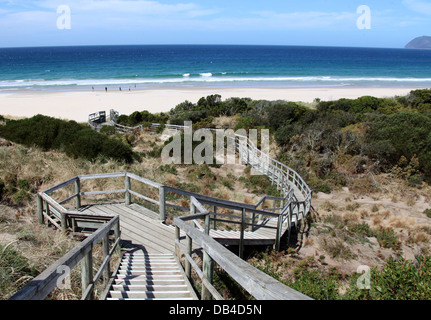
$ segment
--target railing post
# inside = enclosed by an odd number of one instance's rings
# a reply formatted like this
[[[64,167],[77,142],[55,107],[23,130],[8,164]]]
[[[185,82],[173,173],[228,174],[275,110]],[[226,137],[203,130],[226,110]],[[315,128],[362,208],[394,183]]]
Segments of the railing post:
[[[45,211],[47,217],[49,217],[50,213],[50,209],[49,204],[45,199],[44,203]],[[47,225],[50,226],[51,224],[49,218],[47,221]]]
[[[239,249],[239,257],[242,258],[243,258],[244,244],[244,238],[245,220],[245,208],[243,208],[242,211],[241,228],[240,232]]]
[[[103,260],[107,259],[106,258],[109,254],[109,231],[103,238],[102,242],[103,248]],[[108,262],[105,268],[103,277],[106,282],[109,279],[110,275],[110,263]]]
[[[215,206],[213,206],[214,217],[213,220],[213,229],[216,230],[217,226],[216,220],[217,212],[217,207]]]
[[[61,229],[63,233],[66,233],[67,227],[67,217],[66,213],[62,212],[60,212],[61,218]]]
[[[126,205],[130,205],[131,203],[131,195],[129,191],[131,187],[130,178],[126,173],[125,180],[125,203]]]
[[[81,263],[81,268],[82,288],[82,294],[83,296],[86,291],[88,286],[91,285],[93,278],[93,268],[92,249],[90,249],[89,253],[84,257]],[[93,300],[94,298],[94,294],[92,290],[88,298],[89,300]]]
[[[192,196],[190,199],[190,215],[194,215],[196,212],[196,208],[193,202],[192,201]]]
[[[275,246],[275,250],[280,251],[281,245],[282,226],[283,220],[283,216],[281,213],[278,217],[277,226],[277,230]]]
[[[119,237],[120,238],[121,235],[120,230],[120,223],[118,218],[118,222],[114,225],[114,236],[116,241]]]
[[[203,279],[207,280],[211,285],[213,282],[213,273],[214,265],[213,260],[205,250],[203,253]],[[206,287],[204,283],[202,285],[201,299],[204,300],[210,300],[212,296],[210,292]]]
[[[248,231],[252,231],[254,230],[254,226],[256,214],[254,212],[250,212],[250,223],[251,223],[248,228]]]
[[[179,246],[180,238],[180,229],[176,224],[175,226],[175,240],[176,238],[175,247],[175,253],[179,261],[181,260],[181,250]]]
[[[192,253],[192,240],[190,236],[188,234],[186,237],[186,254],[191,257]],[[191,279],[191,265],[187,258],[185,260],[185,273],[188,279]]]
[[[288,232],[287,243],[288,247],[290,243],[291,229],[292,220],[293,212],[292,202],[290,202],[289,205],[288,227]]]
[[[76,200],[76,204],[75,206],[77,210],[81,207],[81,203],[80,186],[80,179],[78,178],[75,182],[75,188]]]
[[[39,193],[37,196],[37,202],[38,220],[40,224],[42,224],[44,223],[43,208],[43,202],[42,198]]]
[[[209,235],[210,231],[210,216],[208,213],[205,218],[205,234]]]
[[[165,196],[165,190],[164,186],[160,186],[159,189],[159,218],[161,221],[165,221],[166,220],[165,201],[166,201]]]

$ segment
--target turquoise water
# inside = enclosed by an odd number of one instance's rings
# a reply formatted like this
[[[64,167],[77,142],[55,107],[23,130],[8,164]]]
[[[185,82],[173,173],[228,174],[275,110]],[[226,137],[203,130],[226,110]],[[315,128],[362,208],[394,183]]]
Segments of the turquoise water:
[[[141,46],[90,46],[23,48],[0,48],[0,91],[57,90],[87,90],[119,89],[181,87],[192,88],[201,87],[332,87],[364,86],[379,87],[431,87],[431,51],[399,49],[279,46],[187,45],[145,45]]]

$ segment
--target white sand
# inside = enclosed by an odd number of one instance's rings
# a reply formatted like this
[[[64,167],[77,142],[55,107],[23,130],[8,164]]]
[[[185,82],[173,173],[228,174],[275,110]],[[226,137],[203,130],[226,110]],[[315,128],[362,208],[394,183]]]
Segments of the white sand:
[[[280,100],[311,102],[316,98],[326,101],[344,98],[355,98],[366,95],[378,97],[390,97],[406,95],[415,88],[286,88],[282,89],[274,88],[210,88],[194,89],[173,88],[167,89],[134,90],[130,91],[95,91],[41,92],[0,93],[0,115],[19,117],[30,117],[37,114],[42,114],[59,118],[73,120],[80,122],[87,122],[88,114],[98,111],[105,111],[109,113],[110,108],[122,114],[130,114],[135,111],[147,110],[152,113],[167,112],[178,104],[186,100],[196,103],[200,98],[213,94],[220,94],[223,100],[232,97],[249,97],[253,99]]]

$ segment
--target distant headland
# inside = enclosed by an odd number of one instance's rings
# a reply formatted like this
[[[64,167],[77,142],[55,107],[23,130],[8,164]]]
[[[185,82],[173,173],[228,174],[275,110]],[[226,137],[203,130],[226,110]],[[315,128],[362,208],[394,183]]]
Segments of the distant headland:
[[[431,37],[429,36],[420,36],[422,37],[418,37],[409,42],[405,47],[405,48],[410,49],[431,49]]]

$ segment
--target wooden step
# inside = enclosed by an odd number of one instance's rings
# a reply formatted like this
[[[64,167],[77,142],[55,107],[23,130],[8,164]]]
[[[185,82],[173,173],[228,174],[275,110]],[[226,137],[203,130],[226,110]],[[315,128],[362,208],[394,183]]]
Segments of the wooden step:
[[[110,291],[110,296],[113,298],[117,298],[140,299],[154,299],[161,298],[170,299],[174,300],[178,298],[192,298],[191,294],[189,290],[183,290],[179,291]]]
[[[173,300],[184,299],[191,300],[196,298],[195,294],[188,283],[178,263],[173,254],[150,254],[144,253],[128,252],[123,255],[120,265],[107,297],[108,300],[126,300],[124,299],[143,300],[168,299]]]
[[[161,285],[181,285],[185,284],[185,280],[181,277],[176,278],[172,277],[168,278],[155,278],[151,279],[147,278],[142,278],[140,279],[136,277],[131,277],[133,278],[119,278],[115,280],[114,279],[113,285],[156,285],[154,286]]]
[[[185,283],[181,285],[171,285],[167,284],[161,285],[140,285],[136,284],[126,285],[114,285],[113,284],[112,289],[116,291],[187,291],[187,287]]]

